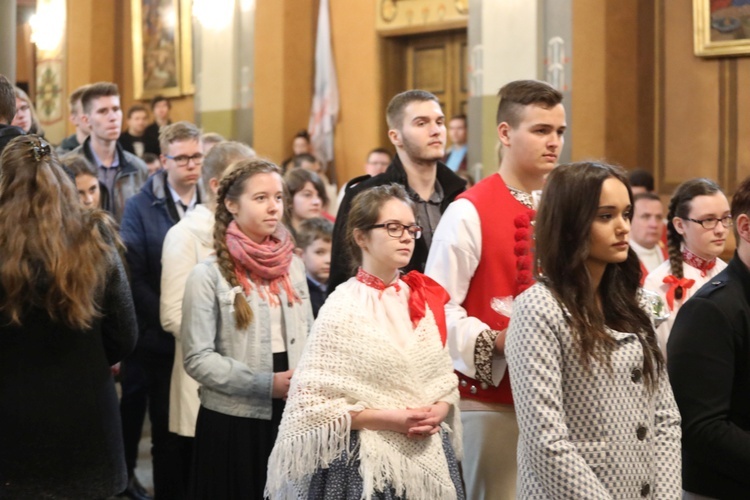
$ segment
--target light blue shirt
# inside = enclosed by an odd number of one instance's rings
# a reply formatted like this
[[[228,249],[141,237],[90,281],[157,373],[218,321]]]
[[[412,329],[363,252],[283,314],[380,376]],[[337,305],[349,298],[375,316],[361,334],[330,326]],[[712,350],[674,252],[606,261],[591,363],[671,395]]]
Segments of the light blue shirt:
[[[194,209],[198,201],[197,193],[197,189],[195,190],[191,200],[187,206],[185,207],[178,193],[167,182],[167,186],[173,200],[181,220],[184,217],[185,213],[189,212]]]
[[[457,172],[459,168],[461,163],[465,157],[467,152],[467,146],[466,145],[452,149],[446,161],[446,165],[454,172]]]

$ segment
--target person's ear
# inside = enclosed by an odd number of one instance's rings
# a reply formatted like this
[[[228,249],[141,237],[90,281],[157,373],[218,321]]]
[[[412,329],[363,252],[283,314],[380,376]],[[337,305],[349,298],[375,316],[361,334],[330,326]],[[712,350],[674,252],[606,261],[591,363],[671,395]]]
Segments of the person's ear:
[[[389,129],[388,132],[388,136],[392,144],[397,147],[401,147],[403,144],[400,131],[396,129]]]
[[[510,138],[511,126],[506,122],[501,122],[497,127],[497,131],[498,139],[504,148],[510,147],[511,142]]]
[[[238,205],[235,201],[227,199],[225,199],[224,204],[227,210],[234,216],[236,216],[239,210],[239,206]]]
[[[678,217],[674,217],[672,220],[673,225],[675,229],[680,235],[684,235],[685,231],[685,222],[682,218]]]
[[[750,244],[750,216],[747,214],[740,214],[734,222],[735,226],[737,230],[737,233],[742,240]]]
[[[295,247],[293,251],[295,255],[301,258],[304,252],[302,248],[296,247]]]
[[[209,187],[212,192],[216,195],[218,194],[218,190],[220,185],[220,180],[214,177],[209,180]]]
[[[353,235],[355,242],[361,249],[365,249],[366,247],[367,240],[366,233],[359,229],[354,229],[353,234]]]

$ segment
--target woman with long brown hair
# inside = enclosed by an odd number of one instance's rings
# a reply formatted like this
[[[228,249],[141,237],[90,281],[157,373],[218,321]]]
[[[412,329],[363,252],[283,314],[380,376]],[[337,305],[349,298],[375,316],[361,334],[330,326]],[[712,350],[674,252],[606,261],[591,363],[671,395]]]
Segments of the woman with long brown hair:
[[[623,170],[606,164],[580,163],[559,166],[549,175],[537,214],[535,232],[538,282],[514,301],[507,338],[506,351],[519,427],[519,499],[679,498],[681,493],[680,420],[657,342],[647,302],[639,289],[640,271],[639,259],[628,243],[632,213],[632,194]]]
[[[20,136],[9,143],[0,159],[0,344],[0,498],[103,498],[122,491],[127,483],[117,396],[110,368],[134,348],[137,332],[131,294],[117,249],[111,219],[103,211],[87,209],[80,204],[73,181],[65,174],[51,145],[36,136]]]

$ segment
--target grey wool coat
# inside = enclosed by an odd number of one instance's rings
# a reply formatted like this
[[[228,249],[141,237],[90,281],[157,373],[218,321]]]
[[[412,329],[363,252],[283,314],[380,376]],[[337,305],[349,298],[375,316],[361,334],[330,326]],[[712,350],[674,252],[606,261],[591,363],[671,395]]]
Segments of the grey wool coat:
[[[537,283],[516,299],[506,341],[506,351],[519,428],[518,459],[518,499],[677,499],[681,497],[680,417],[665,370],[655,391],[648,391],[643,374],[643,350],[635,334],[607,330],[618,343],[611,356],[612,371],[593,361],[589,372],[582,365],[574,336],[566,319],[566,313],[545,285]]]

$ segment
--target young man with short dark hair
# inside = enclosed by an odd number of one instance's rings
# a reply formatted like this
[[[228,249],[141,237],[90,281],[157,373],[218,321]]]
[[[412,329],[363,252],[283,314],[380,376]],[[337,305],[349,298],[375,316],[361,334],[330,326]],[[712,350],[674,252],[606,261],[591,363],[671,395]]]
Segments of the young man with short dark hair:
[[[69,120],[75,127],[75,132],[63,140],[57,150],[60,155],[70,152],[80,146],[89,135],[89,128],[83,121],[83,111],[81,99],[83,94],[88,87],[87,84],[76,89],[69,97]]]
[[[532,222],[535,214],[533,193],[542,189],[545,177],[556,165],[563,146],[566,122],[561,93],[546,83],[533,80],[522,80],[509,83],[500,89],[497,116],[497,133],[502,149],[502,157],[498,172],[484,179],[460,196],[446,211],[435,233],[425,272],[443,286],[452,297],[446,307],[449,347],[460,382],[462,420],[464,428],[464,458],[462,465],[468,499],[516,499],[516,447],[518,431],[504,352],[505,338],[509,317],[493,310],[492,301],[496,298],[513,298],[533,283]]]
[[[160,136],[161,142],[163,170],[148,178],[141,191],[127,202],[121,225],[121,235],[126,248],[126,258],[130,272],[134,303],[139,326],[139,339],[135,351],[124,361],[123,376],[123,397],[121,408],[124,429],[128,429],[139,416],[139,400],[126,398],[126,394],[133,394],[145,382],[147,392],[149,416],[152,424],[152,449],[155,498],[185,498],[193,441],[169,432],[169,406],[170,382],[175,350],[175,338],[163,329],[160,320],[160,304],[163,243],[168,230],[200,203],[203,197],[200,181],[203,159],[200,129],[188,122],[178,122],[164,128]],[[128,371],[145,375],[145,379],[130,380]],[[128,468],[135,461],[128,457]]]
[[[79,147],[73,150],[71,154],[81,154],[97,167],[102,190],[101,196],[102,208],[112,213],[118,223],[122,218],[126,201],[138,193],[148,177],[147,167],[140,158],[124,150],[117,141],[120,135],[122,120],[122,113],[118,88],[115,84],[108,82],[98,82],[87,87],[80,98],[83,111],[82,121],[90,130],[90,134]]]
[[[150,101],[150,107],[155,121],[147,127],[144,132],[147,146],[145,152],[157,154],[161,154],[160,147],[159,137],[161,129],[167,125],[172,124],[169,115],[171,108],[171,103],[165,96],[157,95]]]
[[[147,127],[148,119],[148,111],[143,105],[135,104],[128,109],[127,118],[127,130],[123,131],[118,140],[123,149],[141,158],[149,151],[154,151],[159,149],[158,142],[146,136],[145,131]]]
[[[642,169],[635,169],[629,173],[628,177],[631,185],[631,189],[634,195],[645,193],[652,193],[654,190],[654,176],[649,172]]]
[[[375,148],[368,153],[365,166],[365,173],[370,176],[373,177],[386,171],[392,160],[392,155],[386,148]]]
[[[664,230],[664,210],[659,196],[651,192],[645,192],[633,196],[633,214],[631,223],[630,246],[637,254],[641,263],[641,270],[642,274],[641,285],[645,280],[646,276],[668,258],[667,246],[660,240]]]
[[[386,115],[389,128],[388,136],[398,152],[386,172],[348,187],[339,209],[334,228],[330,275],[327,293],[354,275],[350,256],[346,252],[345,235],[348,216],[353,198],[359,193],[372,187],[393,183],[403,185],[414,202],[417,222],[423,229],[422,237],[415,242],[415,247],[409,264],[403,271],[417,270],[423,272],[434,230],[447,206],[465,189],[465,182],[441,162],[444,155],[446,135],[445,118],[436,95],[422,90],[409,90],[395,96],[388,105]]]
[[[448,123],[448,133],[451,143],[451,147],[446,151],[445,162],[450,169],[455,172],[467,170],[467,117],[463,114],[459,114],[451,117]]]
[[[667,363],[670,382],[682,417],[682,458],[683,500],[746,498],[750,488],[750,335],[750,177],[739,186],[732,199],[731,212],[737,244],[736,253],[726,268],[683,304],[678,313],[667,344]]]

